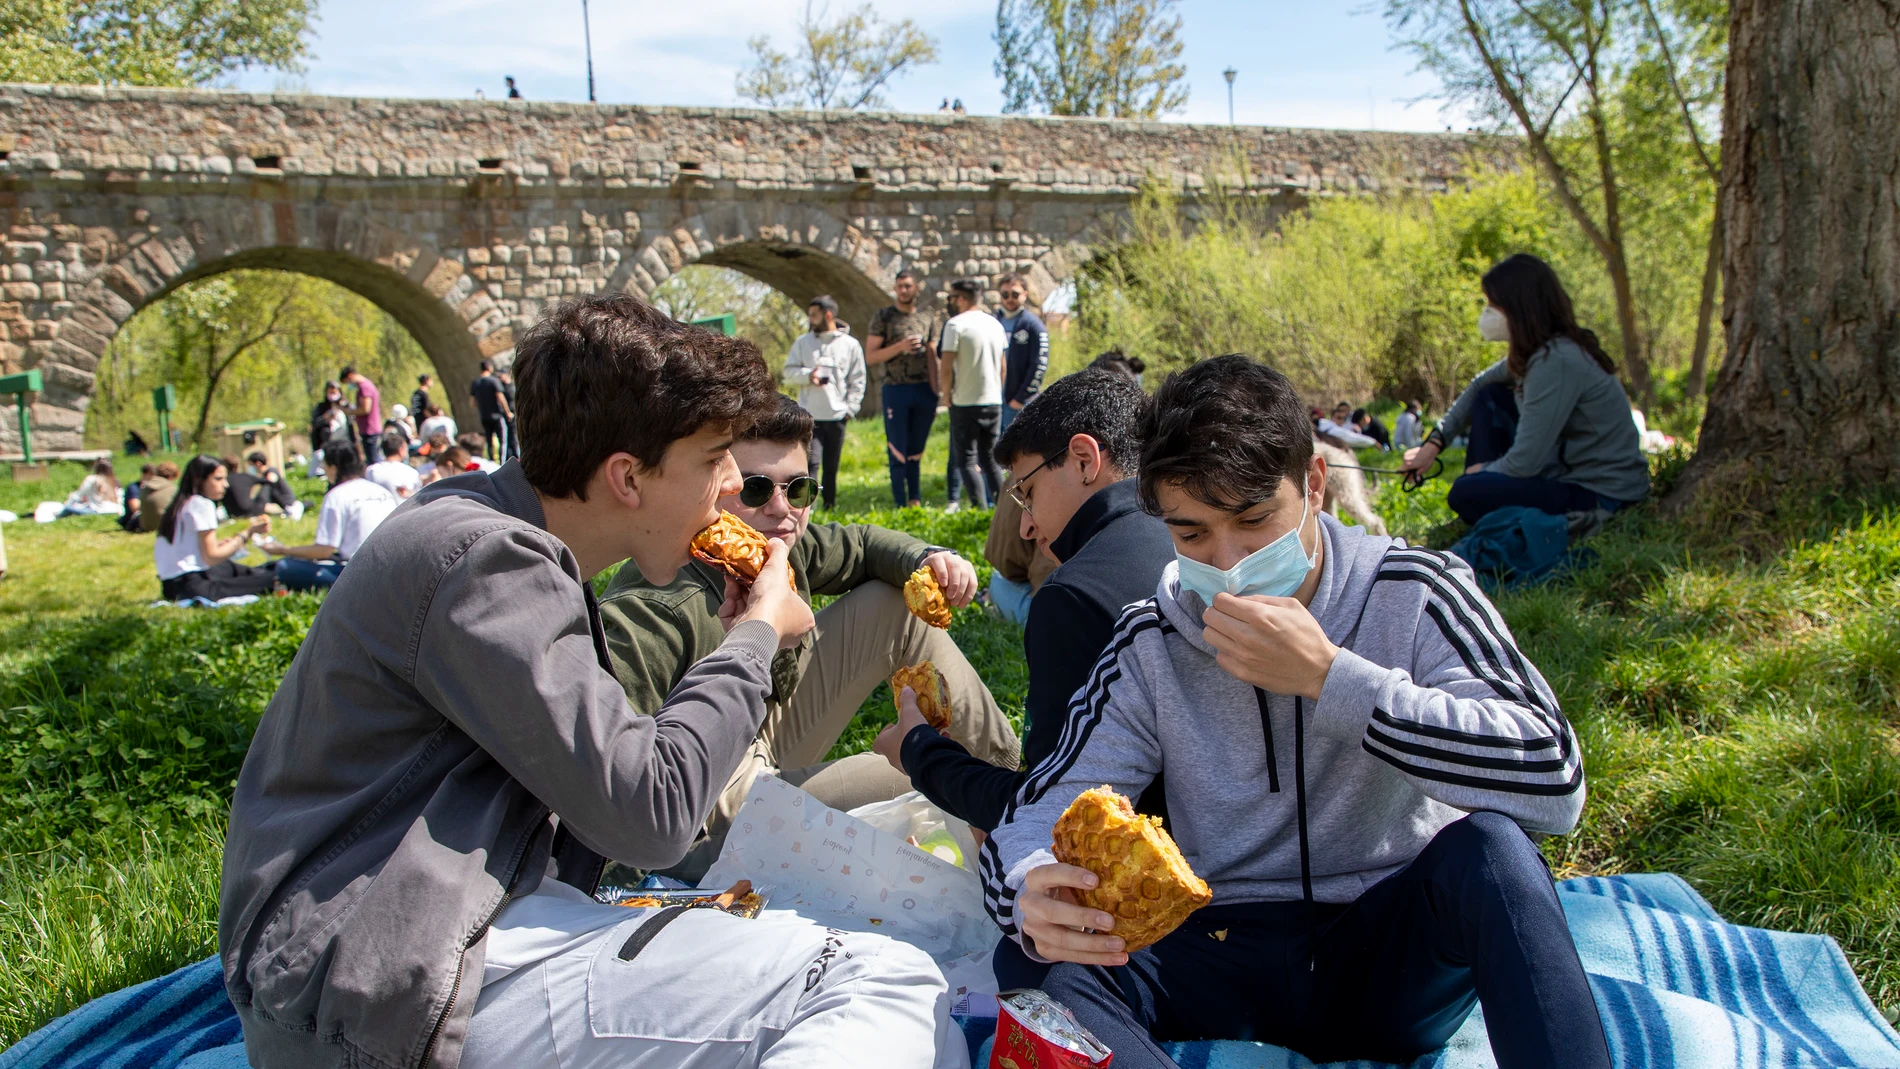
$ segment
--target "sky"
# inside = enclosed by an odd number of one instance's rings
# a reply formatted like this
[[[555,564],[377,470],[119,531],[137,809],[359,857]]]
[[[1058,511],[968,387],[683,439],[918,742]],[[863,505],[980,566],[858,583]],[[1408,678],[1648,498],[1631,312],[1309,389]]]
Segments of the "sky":
[[[1229,115],[1223,69],[1234,67],[1233,118],[1241,124],[1388,130],[1438,130],[1465,123],[1462,110],[1441,108],[1435,78],[1415,71],[1411,56],[1391,47],[1391,36],[1368,0],[1180,0],[1190,101],[1172,120],[1224,123]],[[466,98],[481,90],[491,99],[505,96],[504,75],[513,75],[529,100],[587,100],[581,0],[322,0],[306,73],[248,72],[235,79],[236,87],[252,90],[294,88],[335,95]],[[600,102],[716,106],[738,105],[734,75],[749,62],[748,38],[763,34],[785,49],[803,6],[801,0],[590,0],[596,95]],[[960,98],[974,115],[1001,112],[1000,81],[992,71],[994,7],[986,0],[949,4],[902,0],[874,0],[875,11],[886,20],[910,18],[939,41],[939,61],[901,76],[887,95],[896,111],[936,111],[943,97]],[[830,0],[835,13],[862,0]]]

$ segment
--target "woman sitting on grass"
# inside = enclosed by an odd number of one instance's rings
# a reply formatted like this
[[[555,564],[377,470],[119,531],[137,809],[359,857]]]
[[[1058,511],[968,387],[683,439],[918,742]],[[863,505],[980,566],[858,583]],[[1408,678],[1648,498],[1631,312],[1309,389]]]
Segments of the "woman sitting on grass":
[[[1502,507],[1522,506],[1557,515],[1601,509],[1612,512],[1648,496],[1648,470],[1625,392],[1594,333],[1578,326],[1569,297],[1551,267],[1536,257],[1519,253],[1503,260],[1484,276],[1481,283],[1487,303],[1478,325],[1484,340],[1509,342],[1508,355],[1475,378],[1420,447],[1407,453],[1403,470],[1425,472],[1453,437],[1468,434],[1465,474],[1454,482],[1446,498],[1453,511],[1469,525]]]
[[[347,563],[368,536],[399,504],[397,498],[383,487],[363,477],[367,467],[353,445],[346,441],[333,441],[323,447],[320,458],[330,487],[320,506],[314,540],[311,544],[292,547],[270,542],[262,546],[267,553],[285,558],[277,563],[277,577],[287,590],[297,591],[329,588],[338,580]]]
[[[86,476],[79,488],[67,498],[60,513],[61,517],[79,515],[115,515],[121,512],[120,489],[110,459],[101,458],[95,461],[90,474]]]
[[[163,597],[172,602],[198,597],[214,602],[228,597],[267,593],[277,582],[273,565],[254,568],[234,562],[251,534],[269,531],[269,517],[255,516],[241,533],[221,539],[217,535],[216,502],[225,495],[229,473],[221,461],[209,455],[197,455],[186,465],[180,490],[162,513],[154,546],[154,559]]]

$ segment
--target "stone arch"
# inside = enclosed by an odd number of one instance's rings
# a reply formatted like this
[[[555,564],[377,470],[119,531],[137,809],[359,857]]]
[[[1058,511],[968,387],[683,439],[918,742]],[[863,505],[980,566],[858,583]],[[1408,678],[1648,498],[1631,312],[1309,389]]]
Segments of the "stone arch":
[[[441,254],[432,245],[335,205],[279,201],[233,205],[161,222],[142,209],[131,213],[135,225],[124,228],[66,226],[51,228],[77,240],[60,243],[64,278],[57,300],[33,302],[27,314],[38,317],[17,363],[42,371],[43,388],[33,405],[36,447],[49,451],[79,448],[98,364],[116,330],[136,313],[184,284],[236,269],[279,269],[318,277],[343,286],[384,309],[418,340],[447,388],[459,424],[476,422],[469,400],[455,387],[472,379],[483,356],[503,354],[513,343],[512,327],[487,293],[475,286],[459,258]],[[17,444],[17,427],[1,429]]]

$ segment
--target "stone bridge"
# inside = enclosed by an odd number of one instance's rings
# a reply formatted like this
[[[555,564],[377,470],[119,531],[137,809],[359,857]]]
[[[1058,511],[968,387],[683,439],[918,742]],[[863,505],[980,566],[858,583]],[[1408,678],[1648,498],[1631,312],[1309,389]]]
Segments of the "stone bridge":
[[[120,324],[179,285],[236,268],[272,268],[308,273],[345,286],[385,309],[412,332],[436,365],[465,426],[473,423],[462,389],[482,357],[511,360],[513,343],[551,301],[615,289],[643,295],[688,264],[734,268],[803,302],[820,291],[835,295],[848,322],[866,324],[900,268],[916,270],[934,295],[956,277],[1025,273],[1035,302],[1073,274],[1091,242],[1113,236],[1144,179],[1163,180],[1190,195],[1214,181],[1240,185],[1284,211],[1308,198],[1397,186],[1435,190],[1457,180],[1474,145],[1462,136],[1385,134],[1080,119],[1008,118],[476,101],[407,101],[225,92],[0,85],[0,224],[6,228],[0,308],[0,374],[39,367],[45,384],[32,409],[37,449],[79,449],[96,367]],[[0,420],[0,453],[19,449],[10,405]]]

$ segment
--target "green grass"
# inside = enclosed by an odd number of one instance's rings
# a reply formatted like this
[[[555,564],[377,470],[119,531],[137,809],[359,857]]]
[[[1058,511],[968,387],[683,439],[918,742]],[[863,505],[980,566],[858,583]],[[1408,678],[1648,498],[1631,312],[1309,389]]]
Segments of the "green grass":
[[[1819,497],[1771,543],[1702,540],[1644,507],[1618,517],[1596,541],[1596,564],[1561,583],[1502,595],[1498,603],[1524,647],[1556,688],[1583,741],[1591,794],[1580,831],[1544,845],[1559,875],[1668,869],[1683,875],[1736,922],[1829,934],[1839,940],[1878,1005],[1900,1003],[1900,793],[1900,509]],[[212,953],[223,814],[250,730],[321,601],[297,596],[214,613],[152,608],[151,536],[121,535],[106,518],[6,525],[12,572],[0,585],[0,1047],[83,1001]],[[836,516],[902,528],[980,559],[987,514],[891,509],[877,425],[851,426]],[[951,631],[1008,712],[1019,715],[1026,678],[1016,628],[974,609],[959,611]],[[1377,509],[1397,535],[1437,545],[1452,537],[1441,479],[1408,496],[1387,477],[1376,484]],[[0,507],[29,514],[33,500],[63,498],[81,473],[73,466],[45,484],[13,485],[0,475]],[[832,754],[862,751],[894,714],[879,687]],[[926,499],[941,503],[944,447],[941,425],[925,461]],[[1681,461],[1659,467],[1665,486]]]

